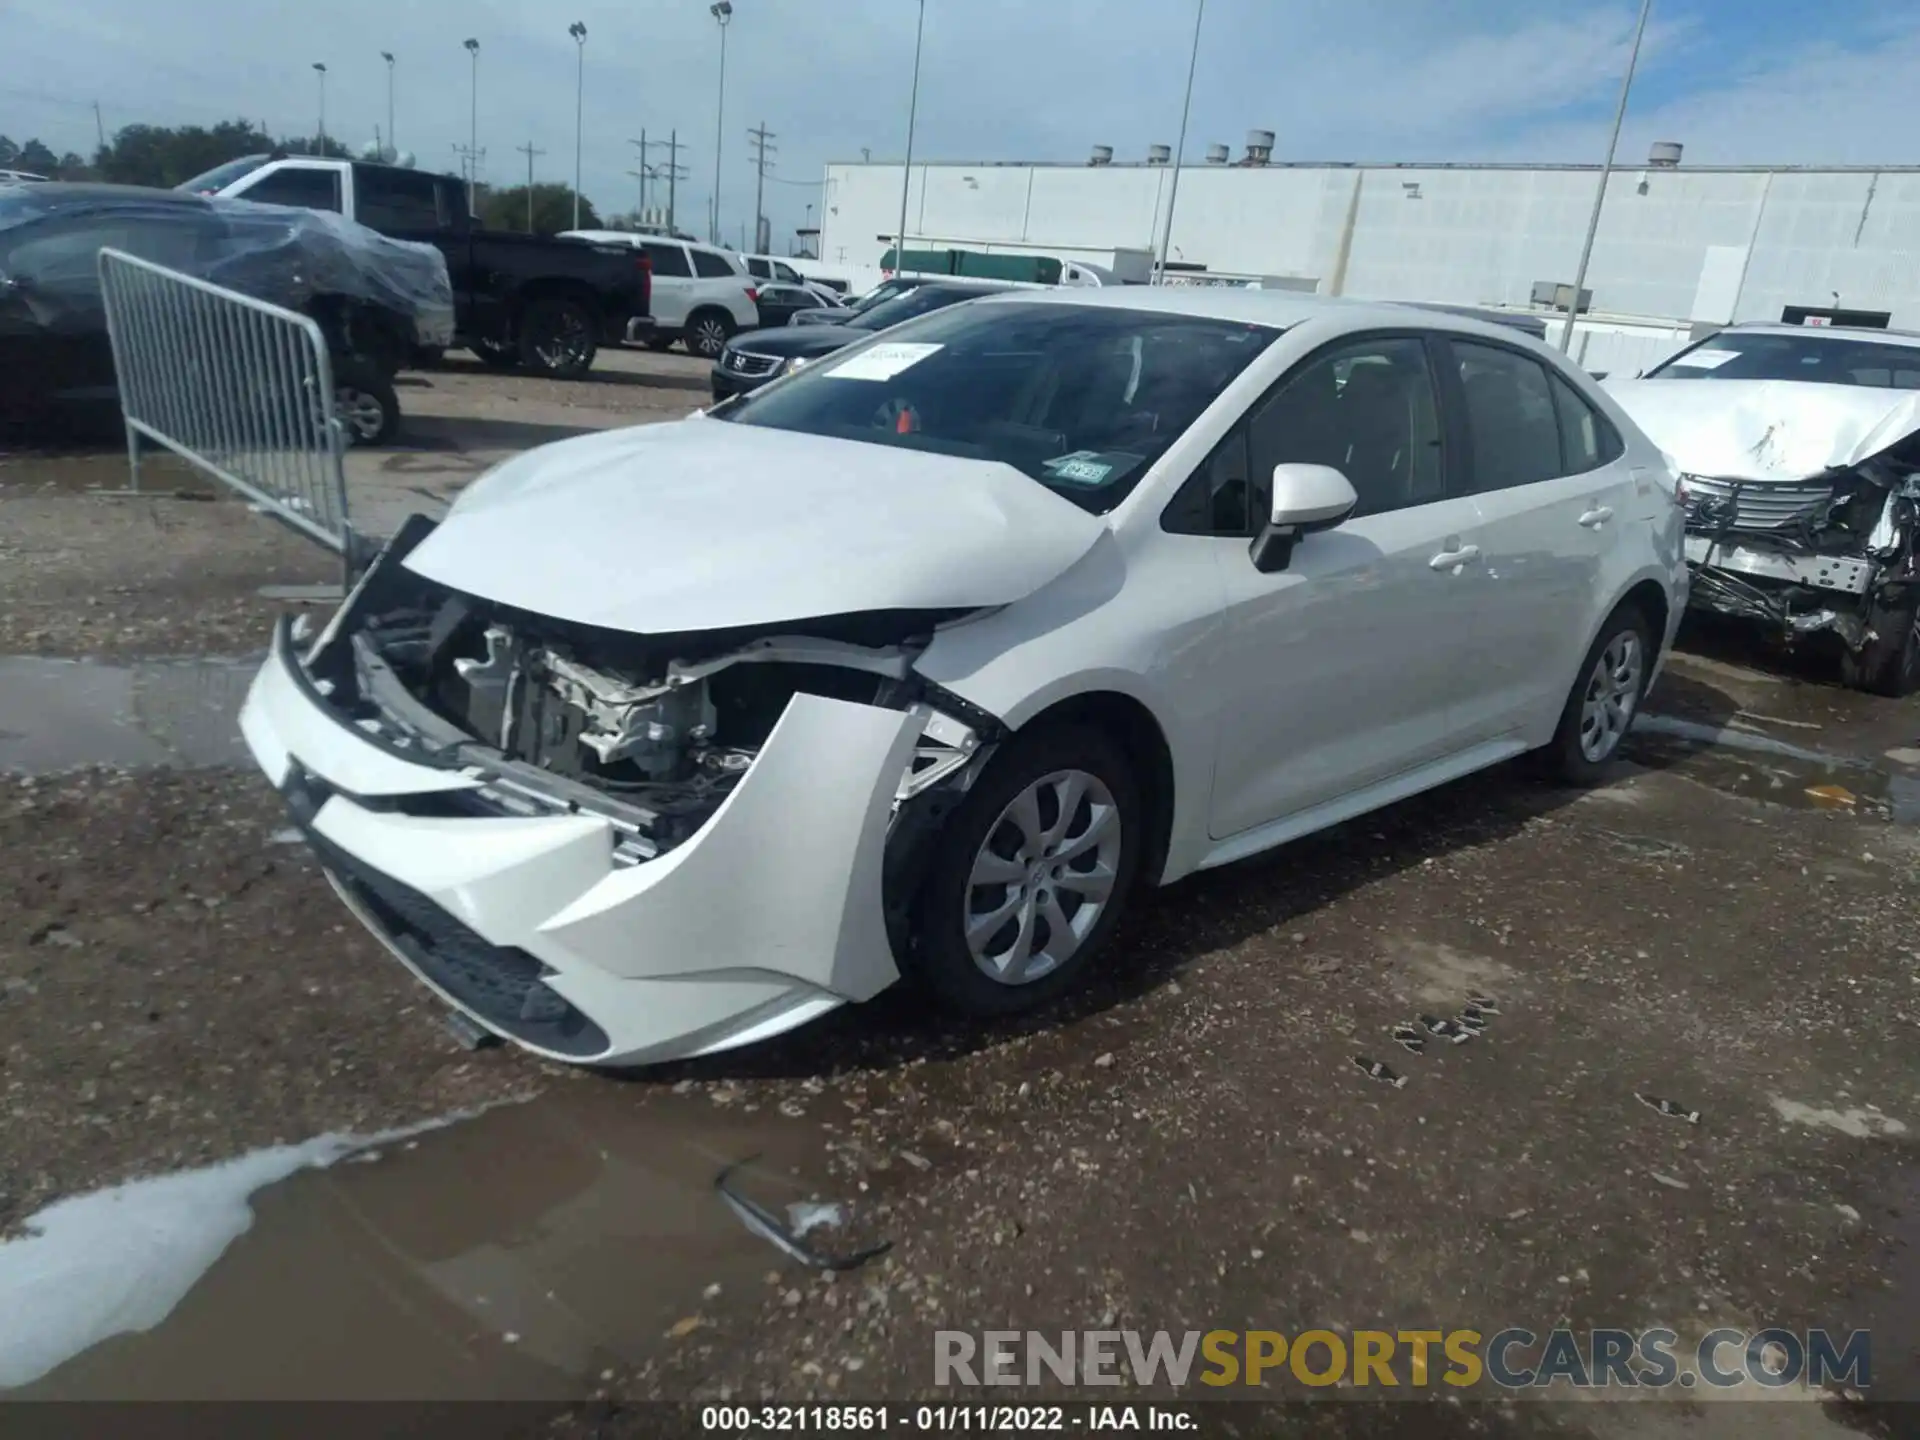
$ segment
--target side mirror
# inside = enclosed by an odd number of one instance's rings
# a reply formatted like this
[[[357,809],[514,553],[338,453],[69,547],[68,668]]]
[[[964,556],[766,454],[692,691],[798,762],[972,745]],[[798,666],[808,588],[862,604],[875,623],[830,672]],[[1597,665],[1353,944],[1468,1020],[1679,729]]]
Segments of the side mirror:
[[[1255,568],[1266,574],[1285,570],[1294,547],[1305,534],[1336,527],[1351,515],[1359,499],[1347,477],[1335,467],[1311,464],[1285,463],[1276,466],[1272,478],[1272,503],[1269,521],[1252,543],[1250,553]]]

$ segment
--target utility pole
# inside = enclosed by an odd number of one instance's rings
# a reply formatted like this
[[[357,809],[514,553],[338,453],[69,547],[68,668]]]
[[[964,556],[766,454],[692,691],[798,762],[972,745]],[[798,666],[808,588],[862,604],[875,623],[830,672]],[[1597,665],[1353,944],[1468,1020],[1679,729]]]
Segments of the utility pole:
[[[668,167],[668,180],[667,227],[670,234],[676,229],[675,212],[675,183],[683,171],[678,161],[678,153],[681,148],[677,144],[677,128],[670,131]]]
[[[647,181],[650,174],[649,151],[650,147],[644,127],[638,140],[628,142],[637,144],[640,152],[640,211],[644,217],[647,205]]]
[[[754,153],[753,158],[757,173],[755,215],[754,248],[757,253],[771,249],[763,208],[764,186],[770,156],[777,152],[777,147],[771,143],[777,134],[767,129],[763,120],[759,126],[747,132],[753,145]]]
[[[95,101],[92,106],[96,121],[99,148],[104,151],[107,147],[107,143],[101,109],[99,102]]]
[[[542,149],[536,149],[530,139],[527,144],[514,149],[527,156],[526,211],[526,229],[529,234],[534,233],[534,157],[547,153]]]
[[[382,51],[381,54],[387,68],[387,101],[388,121],[385,142],[387,148],[392,150],[394,161],[398,160],[397,140],[395,134],[394,106],[395,84],[395,57],[392,52]]]

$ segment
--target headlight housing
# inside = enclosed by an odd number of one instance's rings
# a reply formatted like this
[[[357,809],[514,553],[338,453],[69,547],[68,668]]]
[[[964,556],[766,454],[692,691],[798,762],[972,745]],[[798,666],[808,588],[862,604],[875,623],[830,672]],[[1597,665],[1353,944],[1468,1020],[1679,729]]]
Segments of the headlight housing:
[[[782,373],[787,374],[795,373],[811,363],[813,357],[797,356],[787,360]]]

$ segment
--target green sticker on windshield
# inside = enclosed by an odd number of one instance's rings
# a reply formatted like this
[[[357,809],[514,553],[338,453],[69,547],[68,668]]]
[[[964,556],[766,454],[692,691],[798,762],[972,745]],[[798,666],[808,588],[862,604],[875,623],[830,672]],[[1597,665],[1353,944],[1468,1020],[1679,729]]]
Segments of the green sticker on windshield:
[[[1055,479],[1079,484],[1096,485],[1104,482],[1112,472],[1113,466],[1102,462],[1076,458],[1058,462],[1051,468]]]

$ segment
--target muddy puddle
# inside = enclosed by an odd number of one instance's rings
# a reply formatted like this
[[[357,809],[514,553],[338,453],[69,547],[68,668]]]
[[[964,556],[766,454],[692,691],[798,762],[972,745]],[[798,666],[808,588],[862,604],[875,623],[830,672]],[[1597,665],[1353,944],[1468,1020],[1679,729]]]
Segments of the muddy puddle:
[[[1904,824],[1920,824],[1920,778],[1863,758],[1818,750],[1753,729],[1713,725],[1658,713],[1639,716],[1621,752],[1623,758],[1648,767],[1668,770],[1720,791],[1790,808],[1831,810],[1885,818]]]
[[[776,1215],[849,1198],[819,1191],[826,1157],[817,1127],[723,1109],[705,1099],[602,1082],[493,1111],[288,1177],[251,1195],[252,1222],[150,1329],[97,1340],[8,1394],[11,1399],[286,1399],[545,1400],[583,1397],[611,1370],[638,1366],[698,1328],[696,1318],[719,1294],[764,1291],[772,1270],[789,1286],[811,1273],[747,1230],[713,1189],[721,1167],[756,1156],[729,1183]],[[857,1206],[841,1205],[835,1222],[810,1230],[806,1242],[832,1254],[870,1239]],[[151,1205],[129,1190],[122,1225],[139,1229]],[[123,1300],[100,1313],[133,1316],[139,1307]],[[193,1251],[196,1239],[170,1232],[172,1245]]]
[[[176,660],[118,665],[27,656],[0,657],[0,772],[36,774],[86,765],[137,767],[240,765],[248,761],[236,720],[259,660]]]

